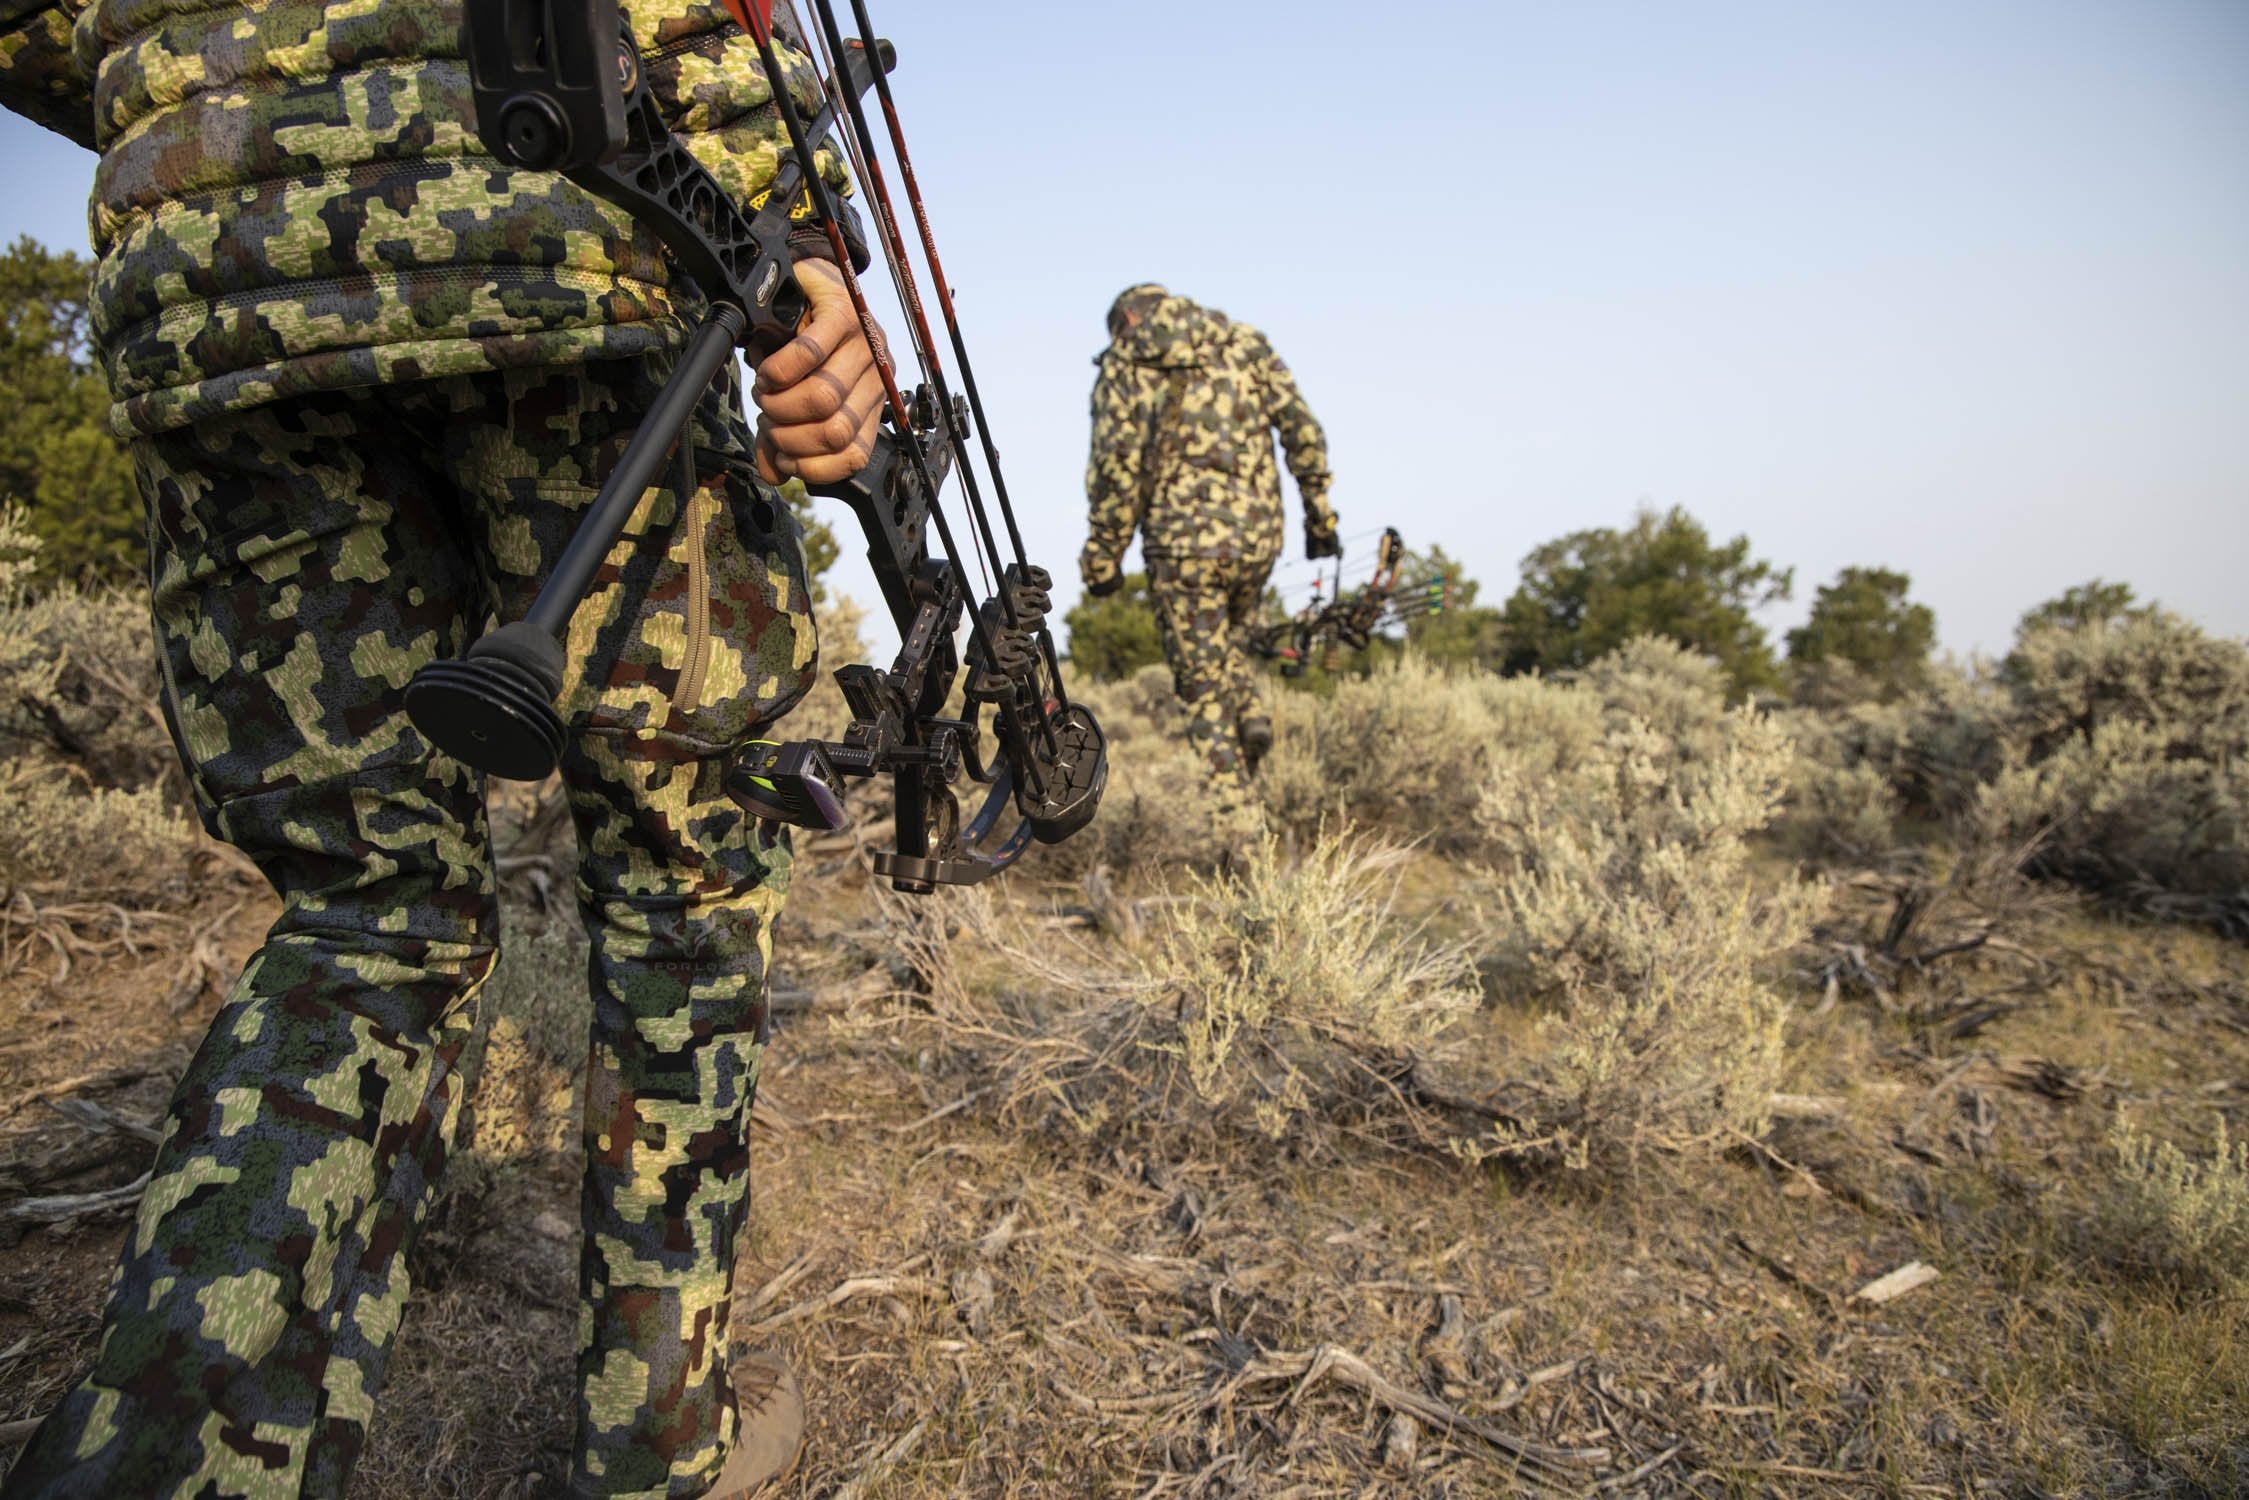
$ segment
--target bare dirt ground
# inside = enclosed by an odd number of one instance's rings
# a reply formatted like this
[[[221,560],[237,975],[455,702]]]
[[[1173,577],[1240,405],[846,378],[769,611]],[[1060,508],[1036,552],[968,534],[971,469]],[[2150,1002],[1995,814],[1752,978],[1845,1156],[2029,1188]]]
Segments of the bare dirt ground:
[[[814,1420],[805,1466],[786,1493],[804,1496],[1968,1495],[2234,1495],[2249,1493],[2249,1310],[2118,1273],[2080,1236],[2116,1111],[2188,1134],[2241,1114],[2249,1081],[2249,952],[2199,932],[2113,922],[2056,898],[2013,920],[2003,940],[1936,957],[1944,930],[1883,946],[1895,892],[1873,879],[1836,891],[1828,944],[1808,956],[1791,1044],[1797,1083],[1764,1141],[1703,1163],[1653,1162],[1636,1180],[1597,1189],[1565,1172],[1525,1174],[1343,1134],[1322,1146],[1000,1113],[991,1053],[970,1031],[931,1024],[926,999],[849,846],[807,851],[782,941],[779,1033],[759,1102],[756,1189],[736,1333],[783,1349],[802,1372]],[[0,1416],[12,1443],[91,1357],[101,1294],[167,1085],[270,910],[247,884],[220,881],[201,916],[138,928],[122,916],[12,917],[0,1001]],[[574,1168],[554,1120],[508,1130],[484,1104],[477,1133],[417,1255],[417,1283],[355,1498],[548,1494],[567,1438],[574,1309]],[[570,1048],[537,1013],[493,1049],[496,1098],[554,1097]],[[1036,856],[1010,879],[1005,900],[1059,944],[1094,941],[1080,885],[1041,878]],[[1861,1290],[1915,1263],[1937,1275],[1888,1301]],[[1441,893],[1446,873],[1432,863],[1413,888]]]

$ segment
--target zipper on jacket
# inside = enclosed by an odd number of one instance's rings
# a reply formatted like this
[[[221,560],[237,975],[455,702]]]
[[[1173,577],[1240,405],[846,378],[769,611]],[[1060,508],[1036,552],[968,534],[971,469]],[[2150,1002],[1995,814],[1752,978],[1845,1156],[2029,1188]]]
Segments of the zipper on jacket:
[[[713,505],[708,492],[698,484],[691,488],[684,486],[687,555],[686,643],[684,660],[670,703],[676,715],[692,714],[699,703],[711,653],[711,592],[706,541]]]

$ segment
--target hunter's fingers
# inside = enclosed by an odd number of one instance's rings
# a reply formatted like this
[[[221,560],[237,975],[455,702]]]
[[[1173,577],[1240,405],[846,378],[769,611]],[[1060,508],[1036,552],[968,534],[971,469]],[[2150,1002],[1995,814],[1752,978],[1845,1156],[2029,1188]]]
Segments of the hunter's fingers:
[[[874,383],[875,394],[868,402],[865,415],[857,419],[857,426],[840,446],[835,445],[835,427],[824,425],[819,441],[808,443],[803,440],[804,429],[782,428],[761,419],[755,456],[761,473],[770,484],[793,476],[811,484],[820,484],[848,478],[860,472],[872,454],[882,409],[879,381]],[[787,450],[797,446],[808,450],[797,454]],[[846,414],[841,412],[832,422],[841,421]]]
[[[758,369],[752,393],[787,390],[829,361],[832,355],[851,342],[865,343],[841,273],[830,263],[810,258],[797,261],[794,274],[809,298],[810,307],[795,339],[767,358]]]
[[[874,356],[862,337],[848,338],[826,361],[793,384],[778,388],[753,387],[753,397],[760,410],[778,426],[797,426],[823,422],[839,414],[847,406],[857,406],[857,390],[870,377],[879,385]]]
[[[767,411],[761,425],[770,433],[773,446],[778,454],[802,459],[842,453],[859,434],[870,418],[881,415],[885,396],[879,373],[870,362],[855,384],[840,396],[832,396],[828,385],[822,385],[824,415],[812,421],[794,422],[783,419],[778,413]]]

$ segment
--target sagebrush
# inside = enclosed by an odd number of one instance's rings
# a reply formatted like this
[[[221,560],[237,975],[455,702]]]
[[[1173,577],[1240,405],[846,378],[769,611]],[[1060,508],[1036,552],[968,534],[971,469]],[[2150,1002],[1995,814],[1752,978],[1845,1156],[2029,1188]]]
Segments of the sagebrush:
[[[2200,1158],[2188,1155],[2171,1142],[2146,1134],[2120,1115],[2109,1135],[2116,1165],[2096,1224],[2107,1255],[2128,1268],[2175,1279],[2185,1286],[2238,1296],[2249,1289],[2249,1142],[2231,1141],[2223,1115],[2217,1118],[2210,1155]]]

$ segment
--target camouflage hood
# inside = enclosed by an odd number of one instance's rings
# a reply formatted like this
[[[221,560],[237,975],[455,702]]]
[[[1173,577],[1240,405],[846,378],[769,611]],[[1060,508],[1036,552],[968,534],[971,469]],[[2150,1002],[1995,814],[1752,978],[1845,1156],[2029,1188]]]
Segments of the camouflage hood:
[[[1112,339],[1111,350],[1132,364],[1170,369],[1203,367],[1214,362],[1228,341],[1231,325],[1226,315],[1181,296],[1167,295],[1156,301],[1136,325],[1123,330]]]

